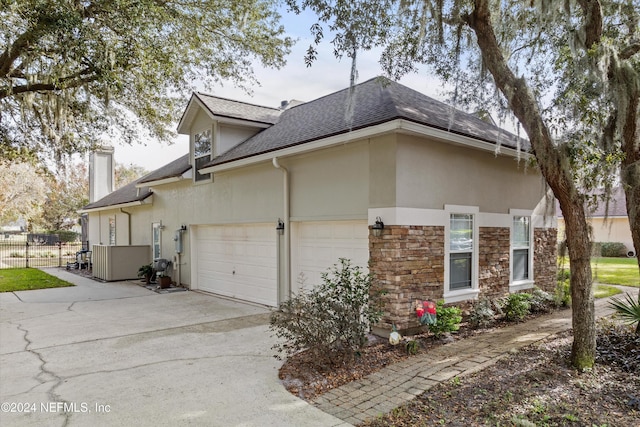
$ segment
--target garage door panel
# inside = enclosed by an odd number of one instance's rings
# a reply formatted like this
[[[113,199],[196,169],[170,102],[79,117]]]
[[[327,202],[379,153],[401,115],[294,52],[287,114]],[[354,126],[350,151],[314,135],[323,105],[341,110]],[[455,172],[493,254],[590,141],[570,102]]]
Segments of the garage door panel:
[[[295,223],[292,253],[292,277],[294,282],[292,286],[294,290],[301,288],[309,289],[321,283],[321,275],[334,265],[338,263],[340,258],[347,258],[351,260],[352,264],[367,268],[369,256],[368,239],[368,226],[366,221],[325,221],[323,222],[301,222]],[[296,282],[299,277],[304,277],[304,284]]]
[[[246,224],[241,225],[211,226],[199,227],[196,249],[197,265],[198,289],[226,296],[272,306],[277,306],[277,253],[275,232],[271,224]]]

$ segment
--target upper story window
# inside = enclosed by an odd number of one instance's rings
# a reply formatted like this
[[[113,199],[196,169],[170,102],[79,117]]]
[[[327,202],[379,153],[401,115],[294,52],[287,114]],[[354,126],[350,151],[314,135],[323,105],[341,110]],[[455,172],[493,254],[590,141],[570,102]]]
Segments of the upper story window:
[[[212,174],[200,174],[198,171],[203,165],[209,162],[211,158],[212,142],[212,129],[207,129],[194,135],[194,177],[194,181],[202,181],[209,180]]]
[[[512,239],[512,276],[513,282],[519,282],[531,280],[531,256],[532,252],[531,247],[531,217],[527,216],[513,216]]]

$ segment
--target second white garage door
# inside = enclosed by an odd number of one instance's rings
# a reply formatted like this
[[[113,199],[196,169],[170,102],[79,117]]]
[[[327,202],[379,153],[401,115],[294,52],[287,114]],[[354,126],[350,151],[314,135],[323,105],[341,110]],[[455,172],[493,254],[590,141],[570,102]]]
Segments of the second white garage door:
[[[292,290],[297,290],[300,286],[298,280],[301,274],[304,276],[304,288],[311,288],[321,283],[321,273],[339,262],[339,258],[349,258],[352,264],[367,268],[369,256],[368,227],[366,220],[356,221],[293,222],[292,261]]]
[[[195,235],[195,261],[194,266],[196,278],[195,288],[233,298],[277,307],[277,236],[273,224],[239,224],[237,225],[209,226],[198,226]]]

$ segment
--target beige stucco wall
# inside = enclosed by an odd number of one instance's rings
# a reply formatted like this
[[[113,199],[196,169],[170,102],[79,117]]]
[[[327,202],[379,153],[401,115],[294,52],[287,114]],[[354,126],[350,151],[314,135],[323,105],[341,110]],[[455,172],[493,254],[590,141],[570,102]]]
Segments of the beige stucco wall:
[[[629,222],[627,217],[612,217],[605,219],[600,217],[598,218],[593,218],[589,220],[592,227],[593,234],[592,241],[597,242],[616,242],[623,243],[628,251],[634,250],[631,232],[629,226]],[[565,239],[565,226],[563,218],[558,218],[558,236],[559,240]]]
[[[90,245],[109,245],[109,218],[115,218],[116,230],[116,245],[128,245],[130,244],[143,245],[151,244],[151,225],[153,214],[153,209],[151,205],[145,206],[134,206],[121,209],[115,209],[89,213],[89,232],[88,237]],[[129,212],[131,215],[131,227],[129,227],[129,217],[123,212]],[[131,228],[131,234],[128,233]]]
[[[546,192],[538,171],[532,168],[526,169],[526,162],[505,156],[496,156],[494,153],[430,140],[408,135],[400,135],[398,139],[396,157],[397,166],[396,181],[397,206],[415,208],[442,209],[445,204],[478,206],[480,212],[505,213],[510,209],[534,209]]]
[[[369,146],[368,141],[361,141],[302,155],[281,159],[280,163],[288,169],[290,178],[290,189],[291,217],[293,221],[312,220],[366,219],[369,200]]]

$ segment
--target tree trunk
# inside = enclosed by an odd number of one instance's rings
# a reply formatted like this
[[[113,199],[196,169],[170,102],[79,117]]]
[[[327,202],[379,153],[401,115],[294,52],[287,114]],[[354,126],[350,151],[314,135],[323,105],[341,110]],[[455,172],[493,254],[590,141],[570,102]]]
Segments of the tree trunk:
[[[622,136],[622,148],[624,155],[621,165],[621,179],[626,199],[627,214],[631,231],[632,238],[640,272],[640,133],[638,127],[640,112],[640,77],[633,67],[621,65],[619,61],[614,61],[610,67],[611,85],[620,88],[617,92],[627,94],[626,99],[619,100],[621,107],[614,117],[621,122]],[[640,335],[640,321],[635,332]],[[640,288],[638,294],[638,302],[640,305]]]
[[[589,228],[584,210],[583,198],[573,182],[568,161],[563,151],[556,146],[538,108],[537,101],[524,80],[515,76],[502,53],[491,22],[489,0],[475,0],[473,13],[466,17],[468,25],[474,30],[484,62],[491,73],[498,88],[507,100],[512,111],[523,126],[529,138],[541,172],[559,202],[565,219],[567,243],[571,267],[572,318],[574,335],[571,359],[574,366],[582,370],[590,368],[594,365],[596,348],[595,317],[590,261],[591,247]]]
[[[573,334],[572,355],[572,364],[579,369],[591,368],[595,363],[596,341],[595,312],[591,265],[590,266],[591,250],[591,243],[589,237],[589,230],[584,213],[582,202],[573,202],[574,208],[563,209],[563,216],[565,220],[571,274],[570,280]]]

